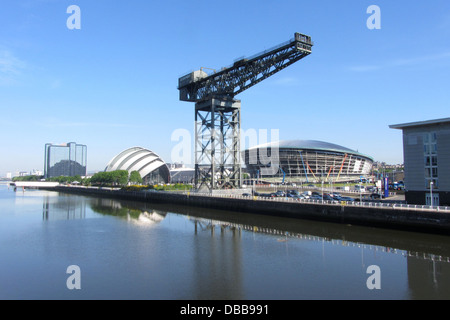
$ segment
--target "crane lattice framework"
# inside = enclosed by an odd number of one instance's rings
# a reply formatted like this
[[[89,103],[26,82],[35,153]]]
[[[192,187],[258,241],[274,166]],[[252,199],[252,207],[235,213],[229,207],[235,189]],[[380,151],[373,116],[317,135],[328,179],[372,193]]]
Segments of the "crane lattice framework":
[[[206,73],[203,68],[180,78],[179,81],[180,101],[195,102],[195,186],[197,190],[205,185],[208,189],[237,188],[242,187],[242,172],[240,158],[241,100],[235,100],[235,96],[309,55],[312,49],[313,44],[310,37],[296,32],[295,37],[289,41],[254,56],[236,61],[232,66],[210,74]]]

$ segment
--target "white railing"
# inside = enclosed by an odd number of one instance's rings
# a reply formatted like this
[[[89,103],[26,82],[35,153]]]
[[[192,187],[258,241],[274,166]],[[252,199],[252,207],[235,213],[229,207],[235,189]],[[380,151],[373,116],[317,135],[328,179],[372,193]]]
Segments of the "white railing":
[[[272,202],[295,203],[300,203],[322,205],[342,206],[371,208],[370,207],[383,209],[396,209],[401,210],[405,209],[417,211],[439,212],[446,213],[450,213],[450,207],[444,206],[439,206],[415,205],[396,203],[374,202],[346,201],[342,202],[316,199],[301,199],[286,197],[267,197],[253,196],[231,195],[223,195],[207,193],[183,192],[183,194],[191,196],[197,196],[223,198],[239,199],[251,201],[268,201]]]

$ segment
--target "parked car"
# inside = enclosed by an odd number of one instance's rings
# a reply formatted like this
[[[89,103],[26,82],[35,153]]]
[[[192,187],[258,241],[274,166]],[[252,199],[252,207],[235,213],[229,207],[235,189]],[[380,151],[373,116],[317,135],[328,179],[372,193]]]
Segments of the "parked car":
[[[334,192],[330,194],[331,196],[335,198],[336,197],[341,197],[343,196],[339,193]]]
[[[267,198],[272,198],[277,196],[273,193],[269,193],[271,194],[259,194],[260,197]]]
[[[324,194],[323,199],[324,200],[334,202],[338,202],[338,200],[334,199],[331,195],[327,194]]]
[[[286,196],[290,198],[295,198],[299,196],[299,195],[291,193],[287,193],[287,195]]]
[[[310,191],[306,191],[300,194],[300,195],[306,198],[306,199],[310,198],[311,194],[312,195]]]
[[[275,194],[275,196],[280,197],[285,197],[286,195],[286,193],[280,190],[279,190],[273,194]]]

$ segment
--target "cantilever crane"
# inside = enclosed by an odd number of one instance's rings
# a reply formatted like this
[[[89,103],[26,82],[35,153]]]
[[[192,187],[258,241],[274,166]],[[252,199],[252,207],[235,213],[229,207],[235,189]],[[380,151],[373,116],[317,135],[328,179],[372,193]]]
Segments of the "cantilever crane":
[[[180,101],[196,102],[195,124],[195,185],[197,189],[204,185],[211,189],[230,188],[239,188],[242,184],[242,173],[240,163],[240,130],[241,126],[240,113],[240,100],[235,100],[235,96],[298,61],[311,54],[313,44],[310,37],[296,32],[295,37],[289,41],[254,56],[236,61],[232,66],[225,68],[210,75],[202,70],[193,72],[179,79]]]

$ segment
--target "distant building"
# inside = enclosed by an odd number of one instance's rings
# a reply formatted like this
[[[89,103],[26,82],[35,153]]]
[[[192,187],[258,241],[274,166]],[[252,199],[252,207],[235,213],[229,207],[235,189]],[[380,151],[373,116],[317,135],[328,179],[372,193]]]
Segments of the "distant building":
[[[399,129],[403,131],[403,141],[404,163],[405,179],[404,177],[405,189],[405,197],[408,204],[439,205],[446,206],[450,205],[450,118],[432,120],[393,125],[389,127],[395,129]]]
[[[189,168],[182,164],[168,164],[170,171],[171,179],[171,183],[180,183],[189,184],[194,183],[195,175],[195,169],[193,168]]]
[[[18,176],[21,177],[29,176],[29,172],[27,171],[20,171],[19,173],[18,171]]]
[[[78,144],[74,142],[57,145],[49,143],[45,145],[44,177],[45,179],[61,176],[76,176],[74,175],[86,176],[87,164],[87,146]]]
[[[40,170],[34,169],[30,172],[30,175],[35,176],[42,176],[43,174],[44,173]]]

